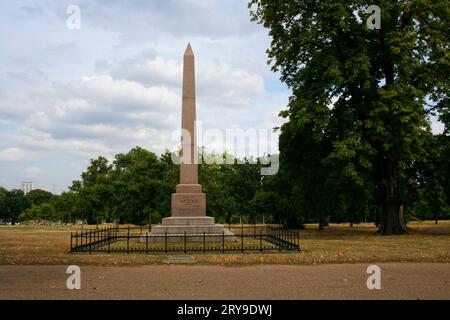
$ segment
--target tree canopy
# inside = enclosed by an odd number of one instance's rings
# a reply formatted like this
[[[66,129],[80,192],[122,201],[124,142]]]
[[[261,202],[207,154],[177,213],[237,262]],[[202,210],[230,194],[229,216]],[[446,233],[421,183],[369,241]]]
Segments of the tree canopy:
[[[429,112],[437,105],[442,118],[448,117],[449,31],[448,27],[449,5],[447,1],[381,1],[377,3],[381,10],[381,29],[370,30],[365,23],[372,13],[366,13],[366,1],[287,1],[253,0],[249,3],[253,19],[268,29],[272,42],[267,52],[272,69],[280,72],[281,78],[292,90],[288,108],[280,114],[288,120],[281,128],[280,144],[280,163],[290,174],[293,188],[297,188],[301,211],[319,214],[319,219],[341,212],[354,212],[357,216],[376,208],[381,209],[380,230],[383,234],[407,232],[403,212],[411,209],[412,180],[427,187],[421,191],[442,200],[428,205],[442,207],[444,187],[441,180],[428,176],[426,181],[416,176],[420,171],[410,169],[416,165],[435,174],[443,167],[436,167],[441,150],[426,145],[436,138],[430,134]]]

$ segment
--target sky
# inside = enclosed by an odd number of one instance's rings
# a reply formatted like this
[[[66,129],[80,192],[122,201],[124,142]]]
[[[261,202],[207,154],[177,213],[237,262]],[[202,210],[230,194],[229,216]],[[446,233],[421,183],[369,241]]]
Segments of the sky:
[[[183,53],[189,41],[193,46],[196,62],[197,117],[204,132],[213,129],[223,131],[230,128],[268,132],[283,122],[277,115],[287,104],[289,91],[267,64],[266,50],[271,42],[266,30],[250,20],[246,1],[204,1],[200,0],[168,1],[121,1],[117,0],[47,1],[2,1],[0,5],[0,164],[0,185],[10,189],[19,187],[22,181],[33,181],[33,187],[59,193],[67,189],[74,179],[78,179],[92,159],[102,155],[113,161],[116,153],[125,153],[137,145],[159,154],[168,149],[173,150],[179,142],[173,137],[181,122],[181,90]],[[260,149],[249,151],[259,154],[277,151],[276,139],[260,134],[258,142]],[[71,4],[80,8],[80,28],[70,28],[74,11],[66,12]],[[200,141],[201,145],[210,145],[214,152],[214,141]]]
[[[278,114],[288,103],[289,91],[267,64],[266,50],[271,42],[263,26],[250,21],[247,1],[233,0],[174,0],[156,1],[140,0],[130,1],[108,0],[60,1],[42,0],[38,1],[1,1],[0,9],[0,185],[9,189],[18,188],[22,181],[33,181],[33,187],[61,193],[86,169],[91,160],[101,155],[113,160],[115,154],[128,152],[133,147],[140,146],[158,154],[176,148],[178,141],[174,136],[181,123],[181,89],[183,52],[190,41],[196,60],[197,119],[204,133],[215,129],[223,133],[228,129],[257,130],[270,133],[258,135],[258,147],[249,151],[252,155],[277,152],[276,134],[270,134],[272,128],[283,124]],[[74,4],[80,9],[80,28],[70,28],[74,12],[66,10]],[[206,136],[200,143],[216,151],[217,144]],[[434,120],[432,127],[435,132],[442,131],[442,125]]]

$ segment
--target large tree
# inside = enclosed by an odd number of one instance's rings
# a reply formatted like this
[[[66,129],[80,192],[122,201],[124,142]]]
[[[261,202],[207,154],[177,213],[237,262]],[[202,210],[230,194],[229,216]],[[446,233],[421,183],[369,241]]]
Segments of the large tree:
[[[13,190],[5,192],[3,188],[0,191],[0,218],[7,221],[11,222],[13,225],[17,221],[20,214],[25,210],[31,206],[28,200],[22,190],[13,189]]]
[[[301,183],[311,195],[316,207],[330,202],[328,196],[337,190],[334,176],[340,176],[345,183],[351,184],[350,191],[356,187],[368,186],[368,190],[361,193],[360,197],[373,196],[377,205],[383,209],[380,230],[381,234],[402,233],[407,231],[403,216],[403,205],[408,191],[405,170],[423,150],[423,132],[430,130],[427,120],[428,102],[442,102],[448,91],[449,57],[449,2],[442,0],[378,1],[381,12],[381,29],[369,30],[366,23],[371,13],[366,13],[367,1],[294,1],[250,0],[252,19],[266,26],[272,39],[268,54],[273,70],[281,72],[281,79],[293,90],[287,111],[281,114],[289,120],[281,129],[280,148],[282,163],[290,167],[293,175],[303,176]],[[295,166],[304,170],[310,167],[309,173],[296,171]],[[359,199],[358,206],[367,202]]]
[[[50,202],[53,196],[53,194],[45,190],[39,189],[34,189],[27,193],[26,196],[31,205],[39,205],[43,203]]]

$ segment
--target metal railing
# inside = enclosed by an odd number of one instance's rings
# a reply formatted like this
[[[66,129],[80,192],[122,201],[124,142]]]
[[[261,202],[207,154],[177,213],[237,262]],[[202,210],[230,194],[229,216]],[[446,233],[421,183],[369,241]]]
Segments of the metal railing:
[[[205,233],[193,234],[187,233],[176,235],[166,233],[148,236],[146,232],[149,228],[143,227],[120,227],[117,225],[99,228],[70,233],[70,252],[94,252],[111,253],[115,252],[130,253],[140,253],[200,252],[263,252],[300,251],[300,239],[298,230],[289,230],[277,225],[228,225],[228,229],[234,234],[209,234]]]

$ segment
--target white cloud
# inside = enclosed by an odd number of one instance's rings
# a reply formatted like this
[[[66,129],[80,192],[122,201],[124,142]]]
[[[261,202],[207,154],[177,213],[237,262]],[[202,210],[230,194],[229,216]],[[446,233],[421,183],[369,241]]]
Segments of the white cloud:
[[[0,161],[17,161],[22,159],[26,156],[27,152],[19,148],[14,147],[10,147],[8,148],[0,149]]]
[[[25,168],[24,177],[24,178],[29,179],[37,179],[41,177],[44,173],[44,170],[38,167],[31,166]]]
[[[208,62],[196,61],[196,76],[197,98],[200,103],[204,103],[209,108],[248,108],[251,104],[252,99],[261,96],[264,92],[264,81],[261,75],[239,68],[234,68],[224,62]],[[112,72],[113,77],[135,81],[144,85],[152,85],[158,83],[168,87],[173,87],[177,92],[181,88],[182,68],[181,60],[166,60],[161,57],[157,56],[149,60],[140,61],[135,59],[125,61],[116,66]],[[179,99],[177,102],[179,107]]]
[[[144,1],[126,2],[114,0],[108,2],[80,0],[82,28],[76,31],[66,29],[66,4],[50,0],[44,3],[32,1],[24,9],[17,5],[0,4],[0,37],[5,49],[0,52],[0,122],[0,161],[5,162],[0,172],[10,186],[15,186],[26,168],[40,168],[46,172],[40,178],[43,184],[51,185],[63,175],[65,184],[76,178],[89,160],[102,154],[111,160],[116,153],[125,152],[137,145],[159,153],[172,148],[175,142],[170,140],[172,131],[179,128],[181,109],[182,57],[187,42],[191,41],[196,56],[197,118],[205,123],[205,127],[223,130],[231,126],[246,128],[270,128],[276,120],[276,109],[286,103],[286,93],[267,92],[267,78],[275,79],[266,64],[265,49],[270,41],[263,28],[249,21],[247,3],[239,1],[207,2],[199,0],[175,1]],[[67,166],[55,159],[65,159]]]
[[[112,75],[116,78],[122,78],[138,82],[144,85],[149,85],[162,84],[170,86],[178,87],[181,85],[182,69],[181,64],[175,60],[166,60],[161,57],[157,56],[152,59],[142,60],[132,59],[126,60],[121,63],[112,71]]]

